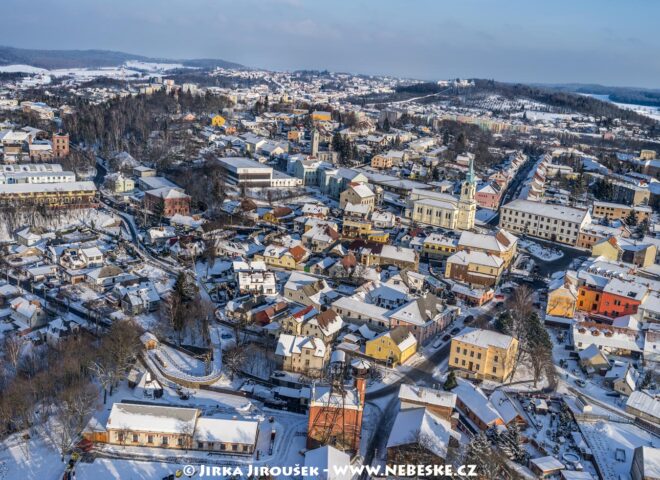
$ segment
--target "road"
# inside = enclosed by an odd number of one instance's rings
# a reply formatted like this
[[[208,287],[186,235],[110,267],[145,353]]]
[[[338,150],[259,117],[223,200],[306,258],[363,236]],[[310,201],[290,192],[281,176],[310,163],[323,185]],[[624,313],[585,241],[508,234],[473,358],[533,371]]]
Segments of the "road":
[[[450,342],[447,342],[445,345],[428,357],[421,361],[413,367],[407,370],[404,376],[396,382],[374,392],[367,392],[365,397],[367,401],[371,401],[388,396],[398,391],[400,383],[408,383],[413,384],[424,383],[428,384],[439,383],[432,375],[437,366],[448,358],[450,349]]]
[[[513,180],[507,187],[500,203],[502,206],[518,196],[522,187],[523,182],[527,177],[531,169],[536,163],[538,159],[536,158],[529,158],[525,164],[518,170]],[[499,223],[499,212],[487,222],[488,225],[495,226]]]

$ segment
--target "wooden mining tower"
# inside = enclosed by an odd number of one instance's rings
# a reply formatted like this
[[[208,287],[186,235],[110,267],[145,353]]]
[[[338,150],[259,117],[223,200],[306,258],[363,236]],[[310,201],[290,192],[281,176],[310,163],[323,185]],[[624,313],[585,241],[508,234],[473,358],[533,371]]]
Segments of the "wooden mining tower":
[[[330,445],[340,450],[354,454],[359,453],[367,376],[369,365],[362,360],[354,360],[351,365],[354,381],[352,385],[346,385],[347,367],[345,361],[345,352],[335,351],[332,357],[328,373],[328,385],[313,385],[310,402],[308,422],[307,449],[313,449],[321,446]]]

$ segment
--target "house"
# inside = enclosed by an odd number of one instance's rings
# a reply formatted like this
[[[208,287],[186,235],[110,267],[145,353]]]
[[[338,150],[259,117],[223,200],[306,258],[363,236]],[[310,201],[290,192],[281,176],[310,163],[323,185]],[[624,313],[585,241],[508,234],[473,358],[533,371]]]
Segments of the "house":
[[[457,386],[451,391],[457,396],[456,405],[458,409],[462,411],[466,418],[470,420],[479,430],[485,431],[494,426],[504,425],[504,421],[501,417],[499,413],[489,401],[488,398],[480,388],[465,380],[459,378]]]
[[[313,304],[312,297],[318,293],[329,288],[325,280],[321,279],[299,272],[292,272],[287,281],[284,287],[284,294],[285,298],[297,303],[308,306]]]
[[[352,480],[353,476],[348,467],[352,464],[350,455],[329,445],[305,451],[305,466],[310,468],[314,467],[320,471],[318,475],[303,476],[303,480]],[[344,473],[341,473],[345,467]]]
[[[382,333],[373,339],[366,342],[365,354],[370,357],[387,364],[389,366],[395,366],[404,364],[417,350],[417,340],[405,327],[397,327],[392,330]]]
[[[652,243],[643,241],[638,241],[618,236],[610,236],[594,243],[592,247],[592,256],[597,257],[601,256],[613,262],[621,261],[633,264],[639,267],[646,267],[655,263],[656,256],[658,251],[656,246]]]
[[[321,339],[324,343],[329,344],[336,338],[344,324],[342,318],[331,308],[320,313],[314,306],[308,306],[298,310],[286,318],[281,323],[281,332],[294,335],[309,336]]]
[[[115,403],[112,407],[102,440],[109,444],[194,450],[225,452],[233,455],[237,454],[250,455],[255,451],[258,436],[259,426],[258,421],[201,417],[198,409],[155,405],[139,404]]]
[[[517,251],[518,238],[504,229],[499,229],[495,234],[484,234],[465,231],[461,232],[461,235],[456,246],[456,251],[475,251],[499,257],[503,260],[505,269],[508,267],[515,256]]]
[[[246,269],[235,270],[239,289],[241,293],[261,294],[269,296],[276,296],[278,293],[276,277],[274,273],[266,269],[265,264],[259,261],[253,261],[248,264]],[[234,262],[235,264],[240,262]]]
[[[487,379],[503,382],[509,378],[513,371],[518,349],[518,340],[510,336],[492,331],[473,328],[466,328],[451,340],[451,345],[449,363],[449,368],[459,370],[472,377]]]
[[[151,281],[148,281],[126,286],[116,285],[114,290],[119,299],[123,312],[129,315],[136,315],[147,312],[153,312],[159,309],[161,301],[160,297]]]
[[[422,345],[446,328],[459,312],[454,308],[448,307],[436,296],[430,293],[425,293],[424,295],[408,302],[388,314],[391,328],[400,326],[405,328],[414,335],[420,345]]]
[[[279,224],[285,223],[289,220],[292,220],[294,216],[292,208],[281,206],[279,206],[272,209],[264,214],[263,219],[266,222],[278,225]]]
[[[634,449],[633,457],[630,472],[630,476],[632,480],[660,480],[660,448],[651,446],[641,445]]]
[[[255,255],[255,260],[263,260],[266,265],[274,267],[283,268],[291,270],[299,270],[303,268],[305,260],[309,257],[309,253],[305,247],[300,244],[290,248],[274,245],[270,245],[264,249],[263,253],[259,255]]]
[[[451,423],[447,420],[437,416],[426,408],[412,408],[399,410],[386,445],[387,451],[387,460],[388,464],[404,465],[409,464],[420,464],[429,465],[446,463],[448,456],[448,449],[459,447],[460,434],[453,430]]]
[[[494,182],[488,182],[481,185],[476,189],[475,199],[479,206],[486,209],[494,210],[498,209],[502,194],[502,190],[499,184],[493,181]]]
[[[347,204],[359,205],[363,205],[367,207],[369,212],[374,210],[376,202],[376,195],[365,183],[350,183],[347,189],[340,194],[340,208],[345,209]]]
[[[578,352],[579,363],[582,369],[590,373],[598,372],[602,370],[607,370],[610,366],[607,356],[594,344],[590,344],[587,348]]]
[[[564,464],[552,456],[546,456],[529,460],[529,468],[541,479],[555,475],[566,468]]]
[[[329,360],[331,349],[319,338],[285,334],[280,334],[277,344],[275,354],[283,370],[293,372],[302,373],[308,376],[321,376]]]
[[[631,393],[626,402],[625,411],[641,419],[656,425],[660,422],[660,399],[657,395],[653,395],[645,391],[638,390]]]
[[[191,197],[184,193],[179,188],[164,187],[146,191],[143,200],[145,208],[154,214],[161,213],[163,217],[169,218],[177,214],[185,216],[190,216]]]
[[[456,394],[454,393],[421,386],[405,384],[401,384],[398,396],[401,410],[406,409],[425,408],[436,416],[452,422],[452,425],[457,422],[454,414],[454,410],[456,403]]]
[[[479,251],[463,250],[457,252],[449,257],[446,262],[445,278],[468,284],[471,287],[485,288],[496,286],[499,282],[505,268],[505,261],[500,257]]]
[[[527,425],[526,414],[522,411],[522,407],[504,391],[499,389],[494,391],[489,398],[489,401],[498,413],[507,427],[514,425],[518,425],[524,429]]]
[[[9,304],[11,311],[10,317],[12,321],[14,321],[29,328],[38,328],[48,323],[48,315],[42,305],[40,300],[35,296],[27,295],[14,298]]]
[[[639,380],[639,373],[630,363],[626,362],[615,361],[613,364],[611,369],[605,374],[605,383],[611,387],[615,391],[623,395],[628,396],[637,389],[637,384]]]
[[[578,292],[574,286],[570,284],[565,284],[549,292],[546,308],[546,315],[567,318],[573,318],[575,313]]]
[[[80,325],[72,320],[65,320],[59,317],[48,323],[46,331],[46,342],[52,346],[56,346],[64,339],[76,334],[80,329]]]

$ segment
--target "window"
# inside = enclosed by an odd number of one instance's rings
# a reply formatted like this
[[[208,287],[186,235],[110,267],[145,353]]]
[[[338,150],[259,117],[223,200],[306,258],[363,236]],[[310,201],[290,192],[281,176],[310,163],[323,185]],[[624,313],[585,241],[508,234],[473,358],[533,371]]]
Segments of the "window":
[[[481,353],[478,353],[477,355],[477,359],[481,359]]]
[[[226,450],[226,446],[225,444],[221,444],[220,446],[220,450],[222,450],[222,451]]]
[[[162,439],[162,444],[164,445],[168,445],[169,443],[169,438],[167,436],[163,436]]]
[[[499,357],[500,356],[496,355],[494,357],[494,362],[498,362]]]
[[[459,362],[458,358],[455,358],[455,364],[458,364],[458,360]]]
[[[147,439],[147,443],[154,443],[154,440],[153,435],[148,435]]]
[[[496,373],[497,371],[497,367],[493,367],[492,370],[493,373]]]
[[[132,441],[133,443],[137,443],[139,438],[140,437],[136,434],[133,434],[132,437]]]
[[[465,366],[466,363],[465,360],[462,360],[461,365],[464,366]]]
[[[247,445],[243,445],[242,448],[243,452],[248,452],[249,448],[249,446]]]
[[[204,448],[204,444],[203,442],[199,442],[197,443],[198,449],[202,449]]]
[[[237,451],[238,449],[238,445],[236,444],[232,444],[232,451]]]
[[[457,347],[456,350],[456,352],[460,354],[460,347]]]

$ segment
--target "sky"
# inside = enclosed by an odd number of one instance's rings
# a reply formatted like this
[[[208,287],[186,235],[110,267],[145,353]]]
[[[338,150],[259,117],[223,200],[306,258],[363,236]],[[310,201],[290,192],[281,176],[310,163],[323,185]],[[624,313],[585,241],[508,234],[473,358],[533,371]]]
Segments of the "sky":
[[[553,83],[573,82],[660,88],[660,0],[399,0],[29,0],[2,0],[2,27],[0,31],[0,45],[46,49],[107,49],[163,58],[220,58],[252,67],[276,70],[315,69],[370,74],[384,74],[428,80],[452,78],[491,78],[502,81]]]

